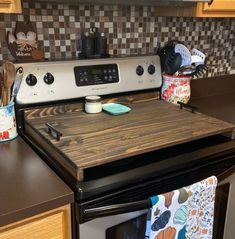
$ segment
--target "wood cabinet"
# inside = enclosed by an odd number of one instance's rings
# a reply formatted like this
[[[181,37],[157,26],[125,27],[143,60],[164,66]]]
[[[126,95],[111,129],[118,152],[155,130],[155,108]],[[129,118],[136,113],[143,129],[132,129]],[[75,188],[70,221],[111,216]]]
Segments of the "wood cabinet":
[[[22,11],[21,0],[1,0],[0,3],[0,13],[21,13]]]
[[[165,7],[165,6],[157,8],[156,13],[159,16],[178,16],[199,17],[235,17],[235,0],[213,0],[211,4],[205,3],[199,3],[186,6],[182,7],[183,6],[177,6],[173,8]]]
[[[235,0],[214,0],[211,4],[205,3],[198,3],[197,5],[197,9],[196,16],[203,17],[235,17]]]
[[[0,239],[71,239],[71,219],[70,206],[68,205],[38,215],[6,226],[0,228]]]

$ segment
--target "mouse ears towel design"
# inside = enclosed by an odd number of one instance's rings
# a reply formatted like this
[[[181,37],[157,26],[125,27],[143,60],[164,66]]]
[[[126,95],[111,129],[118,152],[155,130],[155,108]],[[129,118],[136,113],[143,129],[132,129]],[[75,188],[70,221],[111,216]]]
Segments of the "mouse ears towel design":
[[[215,194],[217,183],[217,179],[214,175],[197,183],[160,195],[152,197],[150,199],[152,203],[152,207],[149,211],[147,218],[146,229],[146,238],[153,239],[212,239],[213,226],[214,210]]]

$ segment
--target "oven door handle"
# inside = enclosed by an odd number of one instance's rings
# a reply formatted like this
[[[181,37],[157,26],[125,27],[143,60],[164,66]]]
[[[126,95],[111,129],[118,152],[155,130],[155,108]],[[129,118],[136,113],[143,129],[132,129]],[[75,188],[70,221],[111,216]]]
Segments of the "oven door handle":
[[[83,212],[84,217],[89,220],[90,219],[98,218],[99,217],[110,216],[110,215],[126,213],[130,212],[137,211],[150,208],[152,204],[150,199],[145,199],[147,200],[143,200],[134,202],[125,203],[121,204],[116,204],[100,207],[84,209]]]
[[[86,220],[90,220],[96,218],[108,216],[125,213],[148,209],[152,206],[151,200],[148,197],[148,199],[132,202],[117,204],[110,205],[99,207],[90,208],[86,208],[81,211],[81,218],[85,218]],[[219,182],[225,178],[223,177],[227,177],[235,172],[235,166],[225,165],[226,168],[228,168],[227,170],[217,176]]]

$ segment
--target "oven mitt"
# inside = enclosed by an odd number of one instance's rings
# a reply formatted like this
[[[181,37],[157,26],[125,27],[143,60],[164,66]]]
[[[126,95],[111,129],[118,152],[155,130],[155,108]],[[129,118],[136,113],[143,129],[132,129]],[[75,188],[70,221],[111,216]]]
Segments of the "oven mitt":
[[[124,105],[117,103],[105,103],[107,104],[102,104],[102,109],[108,113],[112,115],[119,115],[127,113],[132,109]]]

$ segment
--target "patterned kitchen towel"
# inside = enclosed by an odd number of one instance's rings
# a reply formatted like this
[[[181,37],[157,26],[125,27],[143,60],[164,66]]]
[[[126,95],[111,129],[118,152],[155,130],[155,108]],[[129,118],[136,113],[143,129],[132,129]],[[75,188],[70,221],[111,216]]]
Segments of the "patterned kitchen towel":
[[[147,217],[146,230],[146,238],[153,239],[211,239],[213,230],[214,203],[215,199],[215,192],[217,184],[217,179],[214,175],[208,178],[189,186],[160,195],[151,197],[152,207],[149,212],[151,214]]]

